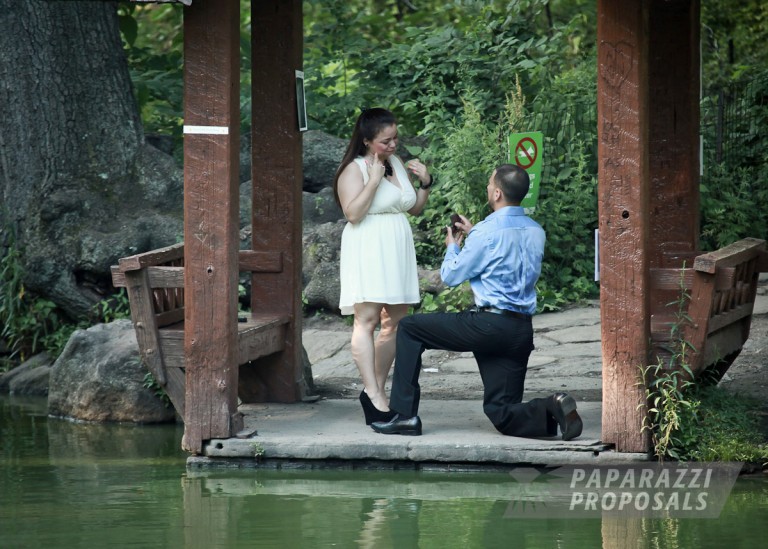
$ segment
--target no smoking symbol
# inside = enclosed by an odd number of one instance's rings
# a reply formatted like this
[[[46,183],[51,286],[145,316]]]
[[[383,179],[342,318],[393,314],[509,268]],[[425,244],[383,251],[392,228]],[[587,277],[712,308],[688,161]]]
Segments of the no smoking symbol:
[[[518,166],[524,169],[528,169],[535,163],[538,152],[535,141],[529,137],[525,137],[519,141],[515,148],[515,160]]]

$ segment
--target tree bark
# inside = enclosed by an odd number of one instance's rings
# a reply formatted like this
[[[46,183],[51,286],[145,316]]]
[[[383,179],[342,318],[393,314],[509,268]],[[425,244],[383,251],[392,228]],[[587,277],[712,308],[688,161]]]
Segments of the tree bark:
[[[109,290],[109,267],[117,258],[168,243],[168,233],[181,234],[181,175],[171,161],[144,144],[144,137],[118,27],[117,2],[21,0],[0,0],[0,187],[0,228],[15,228],[16,246],[22,250],[26,286],[38,295],[50,298],[71,316],[81,316]],[[167,212],[179,211],[177,220],[168,218]]]

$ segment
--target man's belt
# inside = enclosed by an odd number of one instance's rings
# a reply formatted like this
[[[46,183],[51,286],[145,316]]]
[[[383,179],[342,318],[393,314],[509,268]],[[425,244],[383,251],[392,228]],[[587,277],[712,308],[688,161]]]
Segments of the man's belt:
[[[507,316],[508,316],[524,320],[531,320],[532,315],[510,310],[494,308],[495,307],[474,307],[469,310],[475,312],[485,312]]]

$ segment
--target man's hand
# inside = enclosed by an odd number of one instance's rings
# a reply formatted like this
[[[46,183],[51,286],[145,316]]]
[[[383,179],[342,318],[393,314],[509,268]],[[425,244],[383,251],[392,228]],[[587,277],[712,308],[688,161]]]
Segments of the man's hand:
[[[459,214],[460,221],[455,222],[446,227],[447,231],[445,241],[445,245],[447,246],[454,243],[461,246],[464,238],[470,231],[474,225],[464,216]],[[458,230],[456,236],[454,236],[454,230]]]

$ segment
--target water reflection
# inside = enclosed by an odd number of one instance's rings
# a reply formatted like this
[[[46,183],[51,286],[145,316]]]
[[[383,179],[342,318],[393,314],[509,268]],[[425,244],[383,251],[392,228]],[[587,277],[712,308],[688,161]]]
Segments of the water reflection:
[[[0,547],[312,547],[507,547],[623,548],[761,546],[763,525],[768,517],[768,483],[765,478],[739,479],[718,520],[665,519],[537,519],[505,518],[510,503],[521,495],[522,486],[506,473],[412,472],[353,470],[262,469],[213,471],[185,470],[185,455],[180,450],[182,428],[173,426],[91,425],[46,418],[44,402],[0,398]]]

